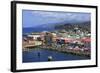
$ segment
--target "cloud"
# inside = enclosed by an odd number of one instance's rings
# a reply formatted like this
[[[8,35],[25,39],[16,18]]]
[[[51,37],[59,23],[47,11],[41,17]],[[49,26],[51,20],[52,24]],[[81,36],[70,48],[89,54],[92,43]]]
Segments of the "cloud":
[[[40,10],[36,11],[38,10],[32,10],[34,11],[31,10],[27,11],[29,10],[24,10],[25,15],[23,15],[24,17],[24,19],[23,19],[26,26],[35,26],[47,24],[51,24],[55,23],[53,24],[58,23],[64,23],[73,22],[78,21],[76,22],[90,21],[91,17],[90,13],[86,13],[80,12],[81,13],[77,12],[61,12],[57,11],[59,12],[55,11],[38,11]]]
[[[66,20],[64,19],[70,20],[77,19],[78,20],[85,18],[88,20],[90,19],[89,13],[78,13],[74,12],[76,13],[72,12],[61,12],[47,11],[32,11],[32,14],[45,18],[52,19],[56,20],[54,19],[58,20],[62,19],[60,20]],[[84,20],[85,20],[86,19],[84,19]]]

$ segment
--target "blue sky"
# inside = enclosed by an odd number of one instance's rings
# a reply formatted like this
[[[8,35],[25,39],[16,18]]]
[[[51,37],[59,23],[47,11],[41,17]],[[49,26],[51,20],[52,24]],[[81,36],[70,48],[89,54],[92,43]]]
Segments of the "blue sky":
[[[81,22],[90,21],[91,17],[91,14],[89,13],[83,13],[69,12],[61,12],[47,11],[40,11],[32,10],[34,11],[30,10],[23,10],[22,15],[23,19],[22,17],[23,22],[22,20],[23,24],[23,27],[26,27],[24,28],[29,27],[33,27],[44,26],[44,27],[49,25],[58,24],[72,23]]]

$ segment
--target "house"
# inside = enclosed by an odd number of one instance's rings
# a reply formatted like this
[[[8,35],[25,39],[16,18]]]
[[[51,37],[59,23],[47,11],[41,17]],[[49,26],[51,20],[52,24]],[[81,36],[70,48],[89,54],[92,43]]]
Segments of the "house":
[[[40,36],[41,38],[41,35],[36,33],[31,33],[33,34],[30,34],[27,36],[33,38],[33,40],[37,40]]]

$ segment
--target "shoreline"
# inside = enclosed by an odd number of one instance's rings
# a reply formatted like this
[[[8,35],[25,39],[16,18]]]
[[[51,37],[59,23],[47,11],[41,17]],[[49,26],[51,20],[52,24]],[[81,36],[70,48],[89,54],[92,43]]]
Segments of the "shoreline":
[[[25,51],[30,51],[36,49],[39,49],[37,50],[41,49],[53,51],[62,52],[60,53],[70,54],[78,56],[82,56],[86,57],[91,58],[90,53],[80,51],[76,51],[68,49],[64,50],[60,49],[56,49],[48,47],[47,49],[47,47],[45,48],[37,46],[33,46],[35,47],[29,47],[25,49],[22,50]],[[33,49],[33,48],[34,48],[35,49]]]

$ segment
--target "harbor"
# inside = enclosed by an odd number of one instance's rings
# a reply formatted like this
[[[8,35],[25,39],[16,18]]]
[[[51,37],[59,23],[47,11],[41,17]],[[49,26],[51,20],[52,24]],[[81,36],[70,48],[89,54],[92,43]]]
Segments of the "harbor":
[[[70,12],[64,12],[46,11],[31,11],[23,10],[23,19],[22,36],[22,54],[23,60],[22,58],[23,63],[32,62],[40,62],[57,61],[61,61],[78,60],[90,60],[91,58],[91,18],[90,13],[86,13]]]
[[[89,60],[90,58],[91,57],[81,56],[69,53],[65,53],[57,51],[44,49],[31,49],[27,51],[23,51],[23,63],[36,62],[44,62],[57,61],[67,61],[80,60]]]
[[[28,62],[26,58],[27,58],[27,55],[31,56],[29,57],[33,56],[34,57],[34,52],[37,56],[38,54],[37,58],[35,57],[36,59],[39,58],[36,62],[42,61],[58,61],[58,59],[57,60],[54,58],[56,58],[55,56],[57,51],[57,54],[60,53],[64,55],[66,55],[66,57],[63,59],[59,59],[59,60],[63,61],[62,60],[73,60],[74,56],[79,58],[74,59],[76,60],[91,59],[91,52],[90,45],[91,47],[90,42],[90,36],[84,36],[84,38],[82,37],[78,37],[78,39],[75,35],[75,38],[68,37],[66,38],[63,37],[62,39],[61,35],[59,38],[59,35],[55,35],[54,32],[43,32],[39,33],[34,33],[36,34],[32,33],[27,35],[27,37],[24,37],[23,42],[23,62]],[[39,57],[45,58],[41,55],[46,55],[46,60],[44,59],[40,59],[41,58]],[[67,56],[67,55],[69,55],[73,56],[71,59],[70,58],[68,59]],[[49,52],[52,54],[47,54],[46,50],[47,51]],[[33,58],[32,61],[35,62],[35,59]],[[53,52],[53,54],[51,53],[51,52]],[[66,31],[65,33],[67,33]],[[60,57],[56,57],[58,58]],[[55,55],[54,53],[55,52]],[[33,54],[30,54],[31,53]]]

